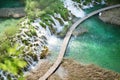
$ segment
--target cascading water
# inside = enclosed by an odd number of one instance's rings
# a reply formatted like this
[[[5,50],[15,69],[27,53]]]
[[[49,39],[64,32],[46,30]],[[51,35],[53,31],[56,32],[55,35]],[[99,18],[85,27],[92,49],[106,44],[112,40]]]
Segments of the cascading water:
[[[8,78],[11,78],[11,80],[17,80],[17,78],[13,75],[7,72],[0,70],[0,80],[8,80]]]
[[[63,1],[65,8],[66,8],[76,17],[80,17],[81,18],[85,16],[85,14],[83,10],[79,7],[78,3],[75,2],[71,0],[65,0]]]
[[[34,66],[38,63],[36,62],[41,61],[40,56],[41,52],[44,48],[44,46],[46,46],[50,49],[49,50],[55,49],[56,47],[56,50],[59,50],[59,46],[61,45],[55,45],[59,42],[60,44],[61,42],[62,41],[53,34],[51,34],[51,29],[50,31],[49,26],[44,23],[43,23],[41,19],[37,19],[35,20],[30,24],[27,23],[29,22],[28,19],[25,20],[25,21],[21,23],[21,26],[24,26],[20,29],[21,31],[18,35],[17,33],[17,37],[14,39],[18,42],[16,43],[20,43],[20,46],[18,47],[22,47],[25,46],[24,51],[26,55],[25,57],[24,55],[24,57],[28,64],[29,65],[25,68],[24,72],[25,74],[27,70],[28,71],[32,69],[34,69]],[[56,29],[56,33],[58,33],[62,31],[65,25],[68,25],[68,22],[63,19],[60,14],[55,13],[54,16],[50,15],[50,16],[54,22],[54,24],[52,26]],[[29,55],[30,52],[32,52],[37,56],[37,60],[34,60],[34,57],[30,56]],[[34,29],[34,34],[31,35],[29,32],[30,32],[31,28]],[[62,25],[56,18],[59,18],[63,23]],[[39,24],[42,23],[47,27],[45,28],[43,27]],[[28,42],[25,42],[26,41]]]

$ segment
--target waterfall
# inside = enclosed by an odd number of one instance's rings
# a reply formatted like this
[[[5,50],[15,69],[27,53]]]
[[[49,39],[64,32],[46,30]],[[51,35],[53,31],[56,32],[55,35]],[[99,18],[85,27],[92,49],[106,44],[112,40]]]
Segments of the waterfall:
[[[68,21],[64,21],[64,20],[61,16],[60,14],[54,13],[54,16],[51,16],[50,14],[50,16],[54,22],[52,25],[56,30],[58,34],[59,33],[62,31],[63,31],[64,26],[69,24]],[[59,18],[63,23],[64,24],[59,23],[61,22],[59,21],[55,18]],[[55,24],[54,25],[54,23],[55,23]]]
[[[37,19],[37,21],[36,20],[31,24],[35,27],[39,26],[39,29],[37,29],[37,34],[39,34],[39,38],[40,36],[45,36],[47,41],[47,44],[46,44],[48,46],[48,48],[52,50],[53,48],[57,47],[56,44],[61,41],[59,38],[56,37],[54,34],[51,34],[51,32],[48,26],[45,24],[46,25],[46,29],[44,28],[39,24],[41,22],[43,23],[40,19]],[[54,21],[54,24],[52,23],[52,25],[56,29],[56,33],[58,33],[62,31],[65,25],[68,25],[68,22],[67,21],[64,21],[64,19],[61,17],[61,15],[56,13],[54,14],[54,16],[50,15],[51,18],[52,18],[53,21]],[[63,24],[60,23],[56,18],[60,18],[62,20]],[[39,53],[41,52],[39,51]],[[55,17],[57,17],[55,18]],[[41,48],[42,48],[42,47]]]
[[[104,0],[101,0],[101,4],[104,4],[102,5],[106,4]]]
[[[8,72],[7,72],[0,70],[0,80],[8,80],[8,76],[10,79],[11,80],[17,80],[17,78],[13,75]]]
[[[53,34],[51,34],[51,30],[50,30],[48,25],[47,25],[39,18],[37,19],[36,19],[32,22],[30,24],[28,19],[25,19],[21,24],[21,26],[24,26],[20,29],[20,33],[18,33],[16,38],[16,42],[20,44],[19,48],[20,47],[21,47],[25,46],[24,50],[25,54],[28,54],[28,55],[27,55],[24,57],[28,64],[27,69],[28,70],[35,68],[33,67],[38,63],[32,58],[34,57],[30,56],[29,57],[29,53],[32,52],[37,56],[37,60],[40,61],[40,56],[41,52],[44,48],[42,47],[46,46],[50,49],[52,49],[56,47],[57,48],[56,44],[57,44],[59,40],[60,43],[60,39],[58,38]],[[64,20],[61,16],[60,14],[55,13],[54,15],[50,15],[51,19],[55,22],[53,23],[52,24],[53,28],[57,29],[56,30],[56,33],[58,33],[62,31],[64,27],[64,26],[69,24],[68,21],[64,21]],[[32,34],[30,33],[29,33],[32,27],[32,31],[33,29],[35,34],[30,35]],[[40,25],[40,23],[42,23],[46,26],[45,28]],[[27,45],[25,42],[23,41],[27,41]],[[62,25],[60,22],[60,21],[63,23]],[[58,17],[59,19],[59,20],[57,19]],[[22,70],[25,71],[27,70]]]
[[[64,25],[68,25],[69,24],[68,21],[66,21],[62,18],[60,14],[54,13],[54,16],[61,19]]]
[[[25,55],[25,60],[27,61],[28,65],[27,69],[30,70],[30,69],[34,69],[34,65],[35,66],[37,62],[35,62],[31,56],[27,55],[26,57]]]
[[[105,1],[106,0],[102,0],[98,2],[99,1],[93,0],[92,0],[86,4],[83,3],[86,3],[86,0],[80,0],[79,4],[80,2],[79,6],[80,5],[82,9],[85,9],[94,7],[95,4],[102,4],[102,5],[106,4]]]
[[[79,17],[81,18],[85,16],[85,12],[79,7],[79,4],[71,0],[65,0],[63,1],[65,8],[67,8],[74,16]]]
[[[57,20],[52,16],[51,17],[55,24],[53,24],[51,25],[55,28],[58,33],[62,31],[63,30],[63,26],[61,26],[60,22]]]

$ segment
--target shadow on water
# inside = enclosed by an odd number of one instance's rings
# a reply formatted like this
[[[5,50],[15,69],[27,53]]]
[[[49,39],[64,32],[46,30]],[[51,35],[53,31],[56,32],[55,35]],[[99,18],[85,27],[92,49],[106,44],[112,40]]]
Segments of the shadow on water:
[[[104,68],[110,69],[116,71],[116,72],[120,72],[120,35],[119,37],[120,33],[120,26],[108,24],[101,21],[98,17],[98,15],[96,15],[88,19],[77,27],[83,27],[88,30],[88,33],[85,34],[77,37],[77,38],[72,37],[69,43],[68,50],[67,48],[66,54],[68,58],[74,58],[72,59],[76,60],[81,63],[91,64],[95,64]]]
[[[24,5],[23,0],[1,0],[0,3],[0,8],[8,8],[21,7],[25,6],[25,3]]]

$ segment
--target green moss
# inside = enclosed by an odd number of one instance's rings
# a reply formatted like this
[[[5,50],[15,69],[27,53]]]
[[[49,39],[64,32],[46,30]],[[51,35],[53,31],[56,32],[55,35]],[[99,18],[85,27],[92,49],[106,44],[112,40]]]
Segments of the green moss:
[[[32,35],[30,31],[28,32],[26,32],[24,33],[30,37],[32,37]]]
[[[35,28],[31,25],[29,25],[29,30],[28,28],[29,32],[26,32],[27,35],[32,36],[37,36],[37,34]]]
[[[46,29],[46,25],[44,23],[40,22],[40,24],[42,27]]]
[[[17,76],[22,73],[22,70],[20,70],[26,66],[26,63],[22,57],[19,57],[20,54],[23,54],[21,49],[17,49],[18,47],[18,45],[14,43],[15,44],[7,48],[6,46],[7,49],[5,54],[1,54],[0,59],[0,66],[1,64],[0,69],[1,69],[5,71],[9,72]]]
[[[37,36],[37,34],[35,29],[31,29],[30,31],[33,36]]]
[[[3,40],[1,44],[0,42],[0,54],[4,54],[8,51],[6,50],[11,47],[11,42],[7,39],[5,39],[3,43]]]
[[[24,45],[29,45],[29,42],[26,40],[22,40],[22,43],[26,44]]]

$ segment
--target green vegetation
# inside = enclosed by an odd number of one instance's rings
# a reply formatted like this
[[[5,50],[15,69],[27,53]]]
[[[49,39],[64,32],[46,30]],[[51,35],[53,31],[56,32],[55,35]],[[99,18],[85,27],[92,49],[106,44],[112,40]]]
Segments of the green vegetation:
[[[66,21],[70,20],[68,19],[69,15],[68,10],[65,8],[64,7],[63,3],[59,0],[50,0],[46,2],[45,0],[26,0],[26,5],[25,10],[27,14],[27,16],[30,20],[31,21],[32,21],[37,18],[40,18],[41,20],[40,25],[45,28],[47,27],[45,26],[48,26],[52,33],[52,34],[56,34],[56,30],[55,29],[52,25],[53,24],[55,24],[52,18],[51,17],[52,15],[53,17],[55,13],[60,14],[62,18]],[[56,18],[61,24],[62,26],[63,24],[63,23],[61,19],[56,17]],[[66,29],[68,29],[67,27]]]
[[[43,0],[26,0],[26,8],[25,8],[28,18],[32,19],[40,17],[44,22],[47,18],[47,21],[49,19],[51,21],[50,17],[48,16],[49,14],[52,15],[55,13],[60,13],[62,17],[66,20],[68,20],[68,15],[69,17],[68,10],[65,8],[64,7],[63,3],[59,0],[51,0],[47,1]]]
[[[120,0],[107,0],[107,3],[111,5],[116,4],[120,4]]]
[[[27,13],[27,15],[29,19],[33,19],[40,16],[42,14],[44,14],[44,11],[41,11],[39,7],[39,3],[35,0],[26,0],[26,5],[25,9]]]
[[[22,70],[21,72],[22,67],[23,69],[27,64],[22,57],[19,57],[19,56],[22,52],[23,54],[22,49],[17,50],[17,46],[18,47],[16,43],[13,47],[7,48],[7,52],[6,53],[1,55],[0,58],[0,66],[1,64],[0,69],[1,69],[5,71],[7,71],[15,75],[21,74]]]
[[[2,53],[7,51],[7,48],[11,47],[12,38],[13,38],[15,34],[18,30],[18,28],[16,28],[16,25],[12,25],[11,27],[7,27],[0,35],[0,48],[1,46],[0,51],[0,55],[1,53],[2,51]]]
[[[18,46],[20,46],[16,43],[14,43],[13,38],[15,34],[18,30],[18,27],[17,29],[14,25],[14,27],[10,27],[6,28],[2,34],[0,34],[0,69],[5,70],[3,71],[7,71],[17,76],[18,75],[22,74],[22,73],[21,69],[25,67],[27,64],[25,60],[23,59],[24,58],[19,56],[23,54],[23,49],[22,48],[18,49]]]

